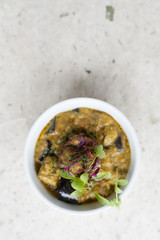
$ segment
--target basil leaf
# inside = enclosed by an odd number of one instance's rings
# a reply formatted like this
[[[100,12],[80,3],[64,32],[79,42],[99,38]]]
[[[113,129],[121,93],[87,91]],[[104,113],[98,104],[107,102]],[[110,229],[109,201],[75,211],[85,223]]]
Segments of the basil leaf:
[[[85,184],[89,183],[88,182],[89,175],[87,173],[83,173],[80,177],[81,181]]]
[[[103,159],[105,156],[106,155],[104,151],[103,150],[103,146],[102,145],[98,145],[94,147],[94,151],[99,158]]]
[[[73,189],[74,187],[74,189],[79,191],[82,192],[84,188],[84,184],[85,185],[83,181],[79,178],[76,178],[72,181],[71,185]]]
[[[118,180],[118,185],[123,186],[127,185],[128,184],[128,180],[126,179],[122,179]]]
[[[71,180],[75,179],[75,177],[70,175],[67,170],[65,172],[61,170],[60,172],[60,176],[63,178],[67,179],[71,179]]]
[[[71,196],[75,198],[77,198],[84,192],[81,192],[77,190],[75,190],[75,191],[71,193]]]

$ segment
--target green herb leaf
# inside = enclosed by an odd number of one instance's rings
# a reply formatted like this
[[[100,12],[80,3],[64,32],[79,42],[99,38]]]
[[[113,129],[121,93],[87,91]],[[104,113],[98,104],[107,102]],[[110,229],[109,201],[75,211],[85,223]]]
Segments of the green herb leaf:
[[[116,186],[115,187],[115,192],[118,194],[122,193],[122,190]]]
[[[61,170],[60,172],[60,176],[66,179],[71,179],[71,180],[75,179],[75,177],[70,175],[67,170],[65,172]]]
[[[111,173],[109,172],[106,173],[106,178],[109,179],[111,178]]]
[[[119,199],[114,198],[114,200],[113,198],[110,202],[112,207],[116,207],[115,206],[119,208],[120,204],[121,204],[121,200]]]
[[[103,146],[102,145],[98,145],[94,147],[94,151],[99,158],[103,159],[105,156],[106,155],[103,149]]]
[[[93,177],[93,179],[98,179],[96,180],[100,179],[104,178],[104,177],[108,179],[112,178],[111,177],[111,173],[109,172],[105,172],[103,173],[99,173],[98,172],[97,177]]]
[[[98,194],[94,192],[95,195],[97,200],[103,205],[106,206],[116,207],[114,206],[119,207],[121,202],[121,201],[122,200],[118,199],[115,198],[110,201]]]
[[[77,190],[75,190],[75,191],[71,193],[71,196],[75,198],[77,198],[84,192],[81,192]]]
[[[89,175],[87,173],[83,173],[80,177],[81,180],[83,181],[84,185],[88,183],[88,181]]]
[[[73,189],[80,191],[78,192],[82,192],[84,189],[84,185],[85,185],[83,181],[79,178],[75,178],[72,182],[71,184],[72,188],[75,188]]]
[[[106,173],[98,173],[96,177],[93,177],[93,179],[101,179],[106,176]]]
[[[126,179],[122,179],[118,180],[118,185],[123,186],[127,185],[128,184],[128,180]]]
[[[110,201],[98,194],[99,193],[94,192],[95,195],[97,200],[103,205],[106,206],[111,206],[111,205]]]
[[[125,185],[129,182],[125,179],[122,179],[118,180],[118,168],[116,168],[116,180],[113,180],[113,181],[115,184],[115,188],[116,198],[113,199],[109,201],[109,200],[105,198],[98,194],[99,193],[94,192],[95,195],[97,200],[103,205],[106,206],[110,206],[114,207],[115,206],[119,208],[121,201],[118,197],[118,194],[122,193],[122,190],[117,186],[120,185]],[[97,177],[101,177],[105,177],[105,175],[107,176],[106,174],[107,174],[109,173],[103,173],[99,173],[99,176],[98,175],[97,173]],[[110,171],[108,176],[108,177],[111,177],[111,174]],[[96,179],[95,177],[94,179]]]

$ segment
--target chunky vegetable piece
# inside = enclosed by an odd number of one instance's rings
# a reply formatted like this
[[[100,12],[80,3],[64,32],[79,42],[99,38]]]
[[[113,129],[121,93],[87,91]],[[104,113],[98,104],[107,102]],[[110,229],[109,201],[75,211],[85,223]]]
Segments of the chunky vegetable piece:
[[[57,114],[47,125],[42,131],[37,141],[35,152],[35,167],[39,178],[43,184],[54,196],[63,201],[70,203],[76,203],[80,204],[98,200],[101,204],[111,206],[119,206],[120,201],[118,196],[121,192],[120,186],[124,186],[128,183],[125,178],[130,164],[130,149],[127,137],[123,130],[113,118],[104,112],[86,108],[78,108],[70,111]],[[116,198],[110,201],[106,198],[114,192],[116,193]]]
[[[60,169],[56,167],[54,167],[54,163],[55,164],[51,157],[46,157],[46,158],[41,167],[38,173],[38,176],[43,183],[50,185],[53,187],[56,187],[59,180],[59,173]]]

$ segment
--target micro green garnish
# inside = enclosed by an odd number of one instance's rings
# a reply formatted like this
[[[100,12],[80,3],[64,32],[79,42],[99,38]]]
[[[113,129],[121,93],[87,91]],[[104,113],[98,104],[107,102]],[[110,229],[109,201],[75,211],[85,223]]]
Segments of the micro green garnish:
[[[74,160],[71,165],[70,165],[65,168],[64,167],[64,171],[68,170],[68,172],[70,171],[71,167],[75,164],[81,167],[84,172],[88,173],[89,177],[90,180],[92,177],[96,177],[99,172],[100,168],[98,165],[99,163],[98,158],[102,159],[105,157],[105,153],[102,145],[97,145],[93,140],[91,141],[87,141],[82,135],[81,137],[76,139],[77,140],[80,142],[77,147],[78,148],[82,150],[82,152],[80,156],[73,156],[69,157],[68,161]],[[82,166],[78,165],[79,160],[80,161],[87,162],[89,157],[92,152],[93,154],[93,151],[96,155],[92,161],[90,165],[88,170],[84,169]]]
[[[118,194],[122,193],[122,191],[119,187],[118,189],[118,168],[116,168],[116,176],[115,185],[115,189],[114,189],[116,194],[116,198],[115,203],[119,204],[117,203],[119,203]]]
[[[128,180],[126,179],[122,179],[118,180],[118,185],[123,186],[127,185],[128,184]]]
[[[110,201],[98,194],[99,193],[94,192],[95,195],[97,200],[98,200],[98,203],[99,201],[102,205],[107,206],[112,206],[112,205],[111,201]]]
[[[67,171],[63,172],[61,169],[60,174],[60,176],[64,178],[72,180],[71,186],[75,191],[71,193],[71,196],[77,198],[81,195],[82,195],[84,191],[90,189],[90,185],[88,181],[89,180],[89,176],[87,173],[83,173],[80,177],[76,178],[75,176],[71,176]],[[116,195],[115,199],[109,200],[105,198],[99,194],[93,191],[98,202],[105,206],[110,206],[115,207],[113,206],[119,207],[121,202],[121,201],[118,196],[123,191],[117,186],[124,186],[128,184],[128,183],[127,179],[118,179],[118,168],[116,168],[116,178],[115,180],[111,180],[109,181],[113,181],[115,184],[114,188]],[[98,172],[97,177],[93,177],[94,181],[96,179],[100,179],[104,178],[109,179],[111,178],[111,173],[109,172],[105,172],[107,173],[99,173]]]
[[[119,207],[121,201],[120,200],[119,198],[118,201],[115,199],[117,198],[115,198],[111,200],[109,200],[105,198],[98,194],[99,193],[94,192],[95,195],[97,200],[98,200],[98,202],[105,206],[109,206],[114,207],[114,206]]]
[[[77,178],[73,179],[72,183],[71,184],[72,188],[76,190],[70,194],[72,195],[70,196],[75,197],[79,197],[82,193],[83,195],[84,190],[88,189],[86,188],[85,187],[86,183],[88,186],[88,179],[89,175],[87,173],[83,173],[80,177],[81,178]]]
[[[77,198],[83,193],[78,191],[79,190],[75,190],[75,191],[71,193],[71,196],[75,198]]]
[[[124,186],[128,184],[128,183],[127,179],[120,179],[119,181],[118,176],[118,168],[116,168],[116,179],[112,181],[115,183],[114,189],[116,194],[116,197],[113,199],[109,201],[109,200],[103,197],[95,192],[94,193],[96,197],[96,198],[102,205],[107,206],[112,206],[112,207],[114,206],[119,207],[121,202],[122,201],[118,198],[118,194],[122,193],[122,190],[117,186]]]
[[[93,179],[101,180],[103,178],[110,179],[111,177],[111,173],[109,172],[101,172],[103,173],[98,173],[96,177],[93,177]]]
[[[80,178],[77,178],[73,179],[73,180],[71,184],[71,185],[73,188],[74,189],[80,191],[78,192],[82,192],[84,189],[85,184],[84,183]]]
[[[114,183],[114,190],[116,195],[115,199],[109,200],[105,198],[99,194],[93,191],[97,200],[103,205],[108,206],[114,206],[119,207],[121,202],[118,196],[123,191],[117,186],[123,186],[127,185],[128,181],[125,179],[118,179],[118,168],[116,168],[116,178],[115,180],[111,180],[111,172],[104,172],[100,167],[100,163],[101,161],[105,156],[106,155],[102,145],[98,145],[93,141],[86,141],[84,137],[81,137],[76,139],[80,142],[77,147],[81,149],[82,151],[81,155],[77,156],[76,154],[68,158],[70,162],[72,159],[72,164],[60,171],[60,176],[63,178],[71,180],[71,185],[74,190],[76,190],[71,193],[71,196],[77,198],[83,194],[85,190],[92,190],[92,182],[89,181],[92,180],[98,181],[104,179],[111,181]],[[71,167],[75,164],[81,167],[84,172],[84,173],[79,176],[81,177],[75,177],[70,171]],[[91,153],[93,154],[93,152],[96,154],[89,167],[89,169],[85,169],[80,165],[77,163],[80,161],[88,161],[88,159]]]
[[[120,179],[119,181],[118,176],[118,168],[116,168],[116,180],[114,180],[115,186],[114,191],[115,189],[116,197],[115,202],[117,205],[118,207],[120,203],[119,204],[118,194],[122,193],[122,190],[117,186],[119,185],[120,186],[124,186],[128,184],[128,180],[126,179]]]
[[[94,151],[99,158],[102,159],[105,157],[105,153],[103,149],[103,146],[102,145],[98,145],[94,147]]]
[[[60,172],[60,176],[66,179],[69,179],[72,180],[76,178],[72,175],[70,175],[68,171],[65,171],[65,172],[61,170]]]
[[[89,177],[87,173],[83,173],[80,177],[81,181],[83,181],[84,184],[87,184],[88,182],[88,177]]]

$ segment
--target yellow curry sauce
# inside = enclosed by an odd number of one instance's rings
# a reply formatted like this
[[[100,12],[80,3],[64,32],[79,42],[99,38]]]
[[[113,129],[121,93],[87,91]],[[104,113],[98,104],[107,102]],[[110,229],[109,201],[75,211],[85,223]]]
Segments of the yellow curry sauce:
[[[64,201],[72,203],[83,203],[97,200],[93,192],[95,192],[106,198],[114,191],[114,183],[113,181],[116,177],[116,168],[118,168],[118,176],[120,180],[125,178],[129,168],[131,157],[129,143],[126,135],[121,127],[111,116],[104,112],[82,107],[69,111],[57,114],[43,129],[37,141],[35,151],[35,166],[37,174],[43,185],[55,196]],[[68,193],[70,194],[73,190],[69,180],[65,180],[60,177],[60,169],[64,170],[68,165],[73,163],[74,159],[73,156],[77,154],[82,148],[77,148],[80,138],[90,142],[94,141],[94,143],[103,145],[103,148],[105,152],[105,156],[102,160],[99,159],[100,172],[110,172],[111,176],[110,179],[102,179],[98,180],[90,179],[90,188],[86,190],[76,199],[68,197]],[[78,176],[86,170],[88,171],[90,164],[95,158],[94,154],[91,150],[87,163],[86,158],[82,159],[71,167],[71,174]]]

